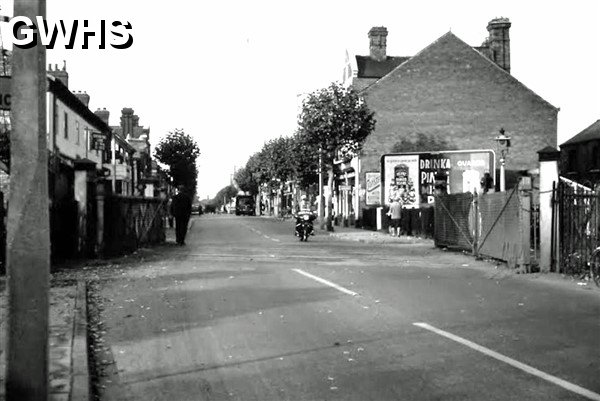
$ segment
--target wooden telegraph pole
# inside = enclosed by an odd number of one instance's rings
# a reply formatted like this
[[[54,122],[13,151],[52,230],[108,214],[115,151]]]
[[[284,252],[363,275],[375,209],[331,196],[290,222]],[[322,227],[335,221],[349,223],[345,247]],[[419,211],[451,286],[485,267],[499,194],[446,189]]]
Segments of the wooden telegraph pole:
[[[48,388],[49,264],[50,254],[47,150],[46,137],[46,90],[45,49],[39,42],[31,49],[13,48],[12,90],[11,172],[7,232],[8,336],[7,340],[6,395],[8,401],[48,400]],[[45,0],[14,0],[14,16],[26,16],[35,21],[36,16],[45,17]]]

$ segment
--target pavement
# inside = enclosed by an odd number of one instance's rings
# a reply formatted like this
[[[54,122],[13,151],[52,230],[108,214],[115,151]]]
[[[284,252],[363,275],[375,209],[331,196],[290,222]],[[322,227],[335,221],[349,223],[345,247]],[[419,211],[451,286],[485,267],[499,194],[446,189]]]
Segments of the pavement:
[[[388,243],[395,244],[417,244],[434,246],[433,239],[409,236],[405,235],[395,236],[383,231],[376,231],[361,229],[359,229],[352,227],[334,226],[334,231],[329,233],[330,236],[340,239],[365,243],[373,243],[384,244]],[[323,229],[322,233],[327,233]]]
[[[49,401],[82,401],[90,399],[90,393],[87,352],[87,342],[86,329],[87,325],[86,306],[86,293],[85,282],[65,282],[53,281],[50,291],[49,327]],[[7,307],[6,278],[1,276],[0,281],[0,400],[5,400],[6,347],[7,335]]]
[[[50,328],[49,367],[50,401],[82,401],[91,399],[90,376],[88,365],[87,318],[86,282],[83,275],[77,280],[66,280],[55,279],[51,280],[50,299]],[[339,240],[381,244],[413,244],[419,246],[434,247],[432,239],[405,236],[395,237],[385,232],[359,229],[351,227],[334,226],[334,232],[321,231],[316,223],[317,235],[328,235]],[[7,329],[7,308],[6,277],[0,277],[0,401],[5,400],[6,339]],[[599,289],[569,277],[545,274],[526,274],[527,279],[554,283],[563,286],[580,287],[585,286],[594,291]],[[513,274],[502,268],[503,273],[498,272],[498,262],[486,267],[496,274]]]

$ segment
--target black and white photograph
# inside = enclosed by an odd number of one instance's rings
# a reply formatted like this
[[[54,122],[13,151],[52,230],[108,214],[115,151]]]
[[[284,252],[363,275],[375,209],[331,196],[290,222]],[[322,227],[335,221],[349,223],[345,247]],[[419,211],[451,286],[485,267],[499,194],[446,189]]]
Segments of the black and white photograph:
[[[112,0],[0,0],[0,401],[568,401],[600,400],[600,0],[480,2],[482,1],[231,0],[227,2]]]

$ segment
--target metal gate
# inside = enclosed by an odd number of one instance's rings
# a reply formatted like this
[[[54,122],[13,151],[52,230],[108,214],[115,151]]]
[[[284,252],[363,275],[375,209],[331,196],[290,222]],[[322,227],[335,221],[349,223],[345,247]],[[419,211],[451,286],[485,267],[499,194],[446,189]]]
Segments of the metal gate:
[[[554,224],[557,229],[552,242],[553,255],[557,255],[556,250],[558,248],[558,266],[556,270],[560,273],[580,275],[586,272],[590,262],[592,253],[596,247],[600,246],[600,192],[588,190],[579,186],[572,186],[561,181],[556,188],[553,215]]]
[[[510,267],[520,266],[529,270],[531,263],[530,251],[531,229],[530,202],[529,192],[526,179],[519,187],[506,192],[502,192],[473,195],[469,193],[445,195],[437,195],[435,201],[435,214],[434,239],[436,246],[452,247],[472,252],[475,256],[483,256],[506,261]]]

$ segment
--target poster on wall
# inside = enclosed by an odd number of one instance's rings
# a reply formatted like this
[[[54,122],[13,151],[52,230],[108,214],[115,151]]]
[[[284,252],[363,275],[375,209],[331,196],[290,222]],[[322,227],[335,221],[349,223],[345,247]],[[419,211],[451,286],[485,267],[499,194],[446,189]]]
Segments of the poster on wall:
[[[381,197],[381,174],[378,172],[366,172],[366,205],[379,205]]]
[[[486,172],[490,172],[495,178],[495,153],[491,150],[469,150],[465,151],[449,151],[396,154],[389,154],[382,156],[382,202],[388,206],[399,193],[405,207],[414,208],[422,204],[433,203],[436,190],[436,186],[445,188],[446,193],[476,192],[480,190],[480,182]]]
[[[419,154],[397,154],[395,155],[384,155],[383,159],[382,174],[381,180],[382,184],[382,204],[389,205],[393,200],[397,198],[401,200],[404,206],[410,208],[419,206],[418,186],[419,176]]]

